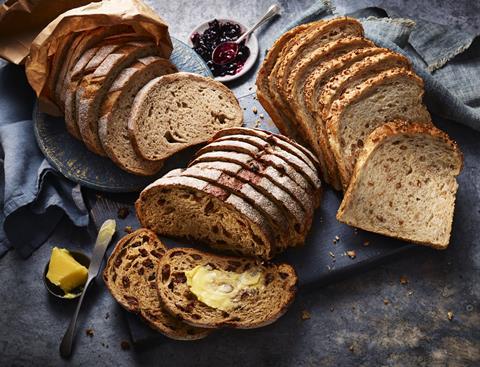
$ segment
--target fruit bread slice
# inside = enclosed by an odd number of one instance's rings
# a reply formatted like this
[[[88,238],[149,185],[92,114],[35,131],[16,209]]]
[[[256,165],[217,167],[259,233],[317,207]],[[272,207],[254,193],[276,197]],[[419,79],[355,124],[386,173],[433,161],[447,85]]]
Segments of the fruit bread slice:
[[[226,191],[217,186],[200,179],[180,176],[182,170],[174,170],[145,188],[141,193],[135,205],[137,216],[142,226],[150,229],[159,234],[163,235],[200,241],[220,250],[233,252],[265,259],[270,259],[273,255],[276,247],[272,228],[260,212],[241,198]]]
[[[336,100],[332,105],[327,121],[327,131],[330,145],[335,156],[344,190],[347,188],[355,164],[357,153],[363,146],[365,140],[374,129],[386,122],[397,119],[427,123],[431,123],[430,115],[422,102],[424,92],[422,79],[412,72],[401,69],[392,69],[383,72],[346,91],[341,99]]]
[[[303,177],[283,162],[280,158],[270,155],[270,158],[266,155],[256,157],[242,153],[223,151],[214,151],[200,155],[191,162],[189,166],[212,163],[215,164],[223,162],[228,164],[230,163],[239,165],[245,170],[266,178],[272,181],[295,198],[305,212],[312,213],[318,204],[319,199],[314,196],[308,183]]]
[[[192,169],[209,170],[213,170],[226,173],[234,177],[242,182],[250,184],[257,190],[267,197],[279,207],[287,219],[287,226],[281,229],[283,232],[287,228],[292,239],[289,243],[290,246],[303,245],[307,233],[310,227],[312,221],[313,211],[307,212],[300,204],[295,197],[285,190],[268,176],[263,176],[253,171],[245,169],[242,165],[234,163],[221,161],[213,162],[201,162],[194,165],[186,170],[191,171]]]
[[[316,139],[316,144],[312,148],[316,150],[318,156],[323,156],[326,170],[324,177],[329,184],[337,190],[341,190],[341,182],[333,153],[330,148],[325,125],[321,118],[321,114],[316,113],[317,102],[320,94],[325,84],[338,73],[352,64],[370,55],[376,54],[382,51],[382,48],[372,47],[358,49],[350,52],[344,55],[329,61],[314,69],[311,74],[307,77],[304,88],[303,93],[304,102],[306,106],[305,113],[300,117],[305,120],[304,124],[315,127],[313,133]]]
[[[316,50],[330,42],[350,36],[355,37],[363,37],[363,26],[355,19],[346,17],[342,17],[324,21],[317,27],[311,29],[307,32],[298,35],[292,38],[285,46],[269,78],[270,91],[272,92],[276,107],[282,110],[288,116],[293,116],[291,121],[298,130],[295,122],[294,115],[294,111],[289,108],[287,91],[285,90],[288,78],[294,66],[304,58],[307,57]]]
[[[171,64],[169,60],[157,57],[151,56],[149,57],[141,58],[132,66],[123,70],[112,85],[107,96],[103,102],[98,127],[99,138],[108,157],[121,168],[126,171],[134,174],[147,176],[157,173],[163,165],[162,161],[148,161],[139,156],[134,150],[128,135],[128,120],[135,96],[142,87],[151,80],[159,76],[176,72],[175,66]]]
[[[201,179],[217,186],[229,192],[242,198],[261,213],[275,232],[276,247],[275,252],[278,253],[288,247],[297,244],[298,240],[295,236],[292,226],[287,218],[286,214],[276,202],[248,182],[238,179],[235,175],[217,168],[211,168],[192,166],[183,171],[181,175]]]
[[[284,314],[294,299],[296,291],[297,276],[293,268],[287,264],[260,263],[252,259],[214,255],[189,248],[176,248],[168,251],[161,260],[157,274],[157,286],[159,295],[170,312],[178,318],[191,325],[209,328],[218,328],[227,327],[243,329],[249,329],[265,326],[272,323]]]
[[[157,293],[156,276],[159,261],[165,253],[167,249],[152,231],[145,229],[140,229],[120,239],[109,258],[103,273],[105,284],[116,301],[124,308],[129,311],[140,315],[150,327],[173,339],[182,340],[194,340],[206,337],[212,330],[193,327],[180,321],[171,315],[164,307]]]
[[[385,124],[377,128],[366,140],[363,149],[359,155],[350,184],[337,214],[337,219],[342,222],[369,231],[444,250],[448,245],[451,232],[457,186],[456,177],[462,169],[463,157],[457,145],[443,132],[433,126],[415,122],[411,123],[400,121]]]
[[[147,56],[159,55],[159,49],[155,44],[148,42],[130,42],[107,56],[103,62],[91,74],[84,76],[76,92],[77,121],[82,138],[88,149],[97,154],[102,155],[106,155],[101,144],[98,132],[98,121],[100,113],[101,105],[113,82],[123,69],[131,65],[139,58]]]
[[[219,82],[199,75],[182,72],[153,79],[139,91],[135,99],[128,125],[131,139],[136,150],[143,158],[150,160],[163,160],[175,153],[188,147],[208,141],[220,129],[241,125],[243,121],[243,112],[235,96],[229,89]]]

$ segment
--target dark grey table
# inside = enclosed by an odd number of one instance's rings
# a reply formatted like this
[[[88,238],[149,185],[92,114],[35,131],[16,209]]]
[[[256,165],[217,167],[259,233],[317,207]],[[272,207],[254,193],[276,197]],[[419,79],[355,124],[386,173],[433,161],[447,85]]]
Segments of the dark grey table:
[[[419,248],[367,272],[356,274],[330,285],[300,293],[290,311],[274,325],[262,329],[249,331],[221,331],[205,340],[191,343],[179,343],[165,339],[153,344],[122,350],[121,343],[129,339],[123,313],[99,282],[92,288],[80,320],[74,356],[71,361],[62,361],[58,355],[58,345],[74,307],[70,302],[59,302],[48,296],[39,280],[53,245],[81,248],[90,245],[90,236],[65,222],[58,227],[49,241],[28,259],[23,261],[13,250],[0,260],[0,366],[53,366],[67,364],[78,366],[131,366],[135,365],[184,366],[360,366],[396,365],[401,366],[451,366],[480,365],[480,241],[475,228],[453,247],[443,253]],[[201,21],[213,17],[240,17],[247,24],[252,23],[270,4],[271,0],[227,1],[176,1],[148,0],[150,4],[170,23],[172,35],[184,40],[192,27]],[[480,28],[480,2],[467,0],[445,1],[400,1],[344,1],[337,1],[338,10],[352,10],[366,6],[380,5],[412,18],[420,17],[478,32]],[[282,17],[258,34],[263,53],[280,29],[314,0],[282,1],[285,11]],[[232,86],[239,97],[248,93],[254,76],[253,71],[241,84]],[[473,204],[470,216],[477,216],[474,221],[467,217],[455,219],[478,223],[480,208]],[[87,336],[86,329],[93,329],[93,336]],[[449,320],[448,312],[454,317]]]

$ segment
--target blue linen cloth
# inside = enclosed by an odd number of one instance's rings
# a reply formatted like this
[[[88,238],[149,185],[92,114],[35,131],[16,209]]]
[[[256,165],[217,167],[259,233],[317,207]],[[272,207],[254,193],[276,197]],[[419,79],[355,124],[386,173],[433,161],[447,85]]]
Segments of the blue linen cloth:
[[[76,226],[88,225],[88,215],[79,186],[65,179],[55,172],[44,158],[37,146],[33,131],[32,112],[34,96],[25,78],[23,68],[0,62],[0,236],[0,257],[12,246],[23,256],[28,256],[45,241],[63,216],[67,215]],[[380,46],[389,48],[407,55],[413,61],[416,71],[425,80],[426,102],[430,110],[441,117],[466,125],[476,130],[480,130],[480,49],[480,43],[475,36],[439,24],[418,20],[403,19],[394,14],[379,8],[366,8],[347,15],[359,18],[364,26],[366,35]],[[298,20],[289,25],[288,29],[303,23],[339,15],[330,1],[321,0],[308,9]]]

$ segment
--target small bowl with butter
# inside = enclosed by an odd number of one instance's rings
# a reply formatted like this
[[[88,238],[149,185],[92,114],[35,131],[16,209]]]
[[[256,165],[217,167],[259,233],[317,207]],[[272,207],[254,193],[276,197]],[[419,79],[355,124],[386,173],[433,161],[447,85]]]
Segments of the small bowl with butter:
[[[86,255],[80,252],[67,250],[62,248],[54,247],[49,261],[46,265],[43,276],[45,286],[49,293],[59,298],[66,299],[74,299],[80,296],[88,276],[88,268],[90,264],[90,258]]]

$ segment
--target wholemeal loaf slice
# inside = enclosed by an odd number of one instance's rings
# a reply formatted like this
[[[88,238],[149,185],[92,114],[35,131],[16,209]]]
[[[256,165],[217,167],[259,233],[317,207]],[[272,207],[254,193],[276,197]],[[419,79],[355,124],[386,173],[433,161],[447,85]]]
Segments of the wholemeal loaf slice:
[[[332,105],[328,116],[326,116],[328,138],[335,157],[344,189],[348,186],[358,152],[363,146],[365,140],[374,129],[386,122],[397,119],[427,123],[431,123],[430,115],[423,104],[422,99],[424,92],[422,79],[410,71],[400,68],[385,71],[344,92],[342,99],[336,100]]]
[[[127,310],[141,316],[150,327],[173,339],[182,340],[192,340],[205,338],[212,330],[193,327],[180,321],[169,313],[164,307],[158,295],[156,284],[156,274],[159,262],[167,249],[152,231],[145,229],[139,229],[120,240],[109,258],[103,273],[103,278],[108,289],[117,302]]]
[[[316,139],[316,143],[313,147],[318,155],[323,157],[326,171],[324,175],[325,180],[334,188],[338,191],[342,189],[340,178],[333,153],[329,145],[325,124],[322,120],[321,114],[317,113],[317,103],[319,96],[325,85],[331,78],[352,64],[368,56],[379,53],[382,49],[375,47],[368,47],[351,51],[344,55],[331,60],[314,69],[307,78],[304,86],[303,95],[306,107],[305,112],[300,118],[304,119],[304,125],[314,126],[314,132]]]
[[[99,137],[103,147],[108,157],[116,164],[125,171],[135,174],[148,176],[156,173],[163,165],[162,161],[148,161],[139,156],[134,150],[128,135],[128,120],[135,96],[144,85],[156,77],[178,71],[168,60],[153,56],[139,59],[135,64],[130,67],[123,70],[112,85],[102,105],[98,128]]]
[[[159,55],[159,49],[155,44],[148,42],[130,42],[107,56],[101,64],[96,68],[94,72],[83,77],[81,82],[76,92],[77,123],[83,140],[88,149],[97,154],[102,155],[106,155],[100,140],[98,133],[98,121],[100,113],[101,105],[112,84],[123,69],[131,65],[139,58],[147,56]]]
[[[359,228],[412,242],[426,245],[439,249],[444,249],[448,246],[452,225],[457,187],[456,176],[461,172],[463,161],[462,155],[457,146],[446,134],[433,126],[422,123],[408,123],[402,121],[384,124],[372,132],[366,140],[357,160],[351,181],[337,214],[338,220]]]
[[[261,213],[243,199],[224,190],[217,186],[200,179],[180,176],[183,170],[174,170],[145,188],[141,193],[135,205],[138,218],[142,226],[150,229],[159,234],[200,241],[220,250],[269,259],[275,254],[275,237],[272,229]]]
[[[260,263],[252,259],[214,255],[188,248],[177,248],[167,252],[160,263],[157,275],[157,285],[159,296],[171,313],[188,324],[210,328],[230,327],[244,329],[256,328],[273,323],[286,312],[288,307],[294,300],[296,289],[297,277],[293,268],[287,264]]]
[[[246,154],[234,152],[222,151],[214,151],[200,155],[191,162],[189,166],[207,164],[218,164],[222,163],[240,165],[246,172],[253,172],[258,175],[269,179],[282,189],[294,197],[306,213],[312,213],[318,204],[319,199],[313,195],[310,185],[302,176],[292,169],[276,156],[270,156],[264,155],[256,157]]]
[[[182,72],[153,79],[138,92],[133,105],[128,125],[134,147],[139,154],[146,159],[155,161],[167,158],[173,154],[188,147],[208,141],[220,129],[241,125],[243,121],[243,112],[234,94],[222,84],[209,78],[194,74]]]

